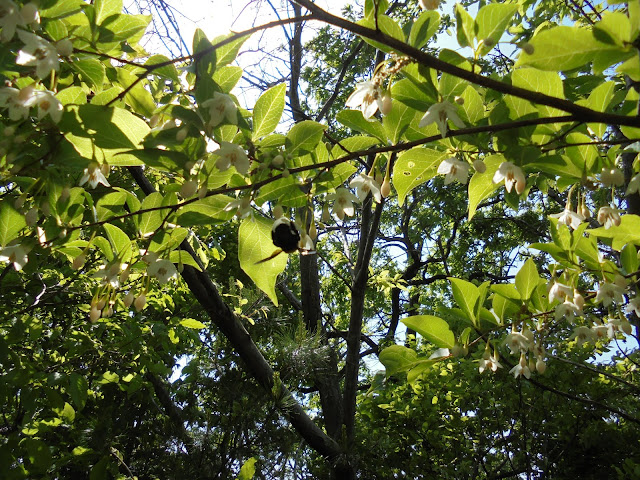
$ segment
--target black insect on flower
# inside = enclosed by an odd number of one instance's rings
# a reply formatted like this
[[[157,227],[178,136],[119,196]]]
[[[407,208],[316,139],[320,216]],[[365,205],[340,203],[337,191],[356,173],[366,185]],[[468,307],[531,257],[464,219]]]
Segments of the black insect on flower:
[[[278,248],[268,257],[255,263],[262,263],[274,258],[283,252],[288,253],[293,253],[300,250],[302,254],[316,253],[300,247],[301,239],[301,235],[296,226],[288,217],[279,217],[274,223],[272,227],[271,234],[273,244]]]

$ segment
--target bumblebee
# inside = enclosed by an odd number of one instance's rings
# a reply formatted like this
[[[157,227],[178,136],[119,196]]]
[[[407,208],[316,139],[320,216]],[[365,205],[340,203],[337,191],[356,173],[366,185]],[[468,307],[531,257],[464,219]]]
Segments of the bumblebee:
[[[256,262],[257,264],[265,262],[274,258],[283,252],[290,254],[299,251],[303,254],[315,253],[300,247],[301,235],[296,226],[288,217],[279,217],[274,223],[272,227],[271,234],[273,244],[278,248],[268,257]]]

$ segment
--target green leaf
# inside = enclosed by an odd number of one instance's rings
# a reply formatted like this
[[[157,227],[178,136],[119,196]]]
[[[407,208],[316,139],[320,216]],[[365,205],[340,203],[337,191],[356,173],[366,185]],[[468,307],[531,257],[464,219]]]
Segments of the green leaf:
[[[256,457],[251,457],[246,461],[241,468],[238,476],[235,480],[250,480],[254,477],[255,473],[255,465],[257,461]]]
[[[217,59],[216,68],[219,68],[227,65],[235,60],[240,49],[245,41],[249,39],[250,35],[244,35],[229,41],[224,45],[220,46],[215,49],[215,55]],[[222,42],[235,36],[237,34],[232,33],[214,38],[211,43],[215,46]]]
[[[557,72],[546,72],[531,68],[519,68],[514,71],[512,75],[512,83],[514,86],[541,93],[562,99],[564,99],[564,89],[562,80]],[[538,109],[542,115],[549,116],[563,115],[562,111],[546,106],[539,106]]]
[[[614,12],[606,11],[602,14],[602,19],[593,26],[593,34],[595,38],[604,43],[624,47],[634,39],[631,36],[631,24],[628,17],[623,13],[618,11]]]
[[[10,202],[13,201],[9,198],[3,200],[0,206],[0,245],[3,247],[7,245],[11,240],[15,239],[21,230],[26,227],[26,223],[25,216],[16,210]]]
[[[417,359],[417,353],[412,349],[399,345],[393,345],[383,349],[379,356],[379,360],[385,367],[387,377],[411,368],[415,363]]]
[[[631,274],[637,272],[639,265],[638,253],[636,248],[634,244],[629,243],[622,248],[620,258],[622,266],[626,275]]]
[[[529,42],[534,52],[530,55],[523,50],[515,66],[529,65],[541,70],[554,71],[565,71],[583,66],[593,60],[596,54],[609,52],[616,49],[600,42],[593,36],[591,31],[585,28],[565,26],[559,26],[540,31]]]
[[[475,172],[470,181],[468,189],[469,195],[469,215],[468,219],[471,220],[481,202],[490,197],[500,186],[499,184],[494,184],[492,180],[501,163],[506,159],[501,155],[490,155],[485,159],[486,171],[482,173]]]
[[[393,171],[393,184],[398,194],[398,201],[400,206],[402,206],[406,197],[411,190],[428,181],[435,176],[438,165],[447,157],[447,153],[425,148],[419,147],[405,152],[399,156]]]
[[[149,57],[145,63],[145,66],[150,67],[154,67],[150,73],[169,79],[175,82],[180,82],[178,72],[175,66],[167,56],[161,55],[156,54]],[[156,65],[165,64],[162,66],[156,66]]]
[[[97,381],[96,379],[96,383],[104,385],[104,384],[115,383],[119,383],[120,379],[119,375],[115,372],[105,371]]]
[[[386,133],[384,128],[380,122],[375,119],[369,120],[365,119],[361,111],[359,110],[343,110],[336,115],[336,120],[350,129],[376,137],[382,141],[386,141]]]
[[[83,0],[58,0],[51,5],[51,6],[40,11],[40,17],[50,19],[67,16],[73,13],[78,13],[87,3]]]
[[[169,256],[169,260],[173,263],[177,265],[188,265],[194,268],[199,271],[202,271],[202,269],[198,263],[190,254],[183,250],[173,250]]]
[[[371,29],[380,31],[388,36],[404,42],[405,38],[404,33],[402,29],[395,20],[385,15],[381,14],[375,19],[372,17],[362,19],[356,23],[359,25],[367,27]],[[391,53],[393,49],[385,44],[375,41],[361,35],[362,40],[380,50],[387,53]]]
[[[117,258],[123,263],[127,263],[130,261],[132,253],[132,248],[131,241],[127,235],[119,228],[111,224],[107,223],[103,225],[106,232],[116,258]]]
[[[461,47],[466,47],[470,46],[473,47],[473,41],[475,34],[475,24],[474,20],[460,3],[456,3],[454,11],[456,19],[457,37],[458,42]]]
[[[259,194],[256,198],[256,203],[260,205],[267,201],[276,200],[279,205],[293,207],[301,207],[305,205],[307,201],[307,195],[301,190],[299,181],[292,175],[271,182],[261,188]]]
[[[286,268],[288,258],[286,254],[281,254],[272,259],[262,263],[257,263],[273,254],[276,249],[272,242],[271,235],[272,221],[261,217],[255,216],[243,220],[238,230],[238,254],[241,268],[253,281],[271,300],[277,307],[278,303],[275,287],[278,275]]]
[[[82,87],[75,86],[71,86],[61,90],[56,94],[56,98],[64,105],[82,105],[87,103],[87,96],[85,92]]]
[[[124,98],[125,102],[134,109],[134,111],[147,117],[151,117],[155,111],[156,107],[155,102],[150,92],[144,87],[147,83],[146,79],[140,80],[139,81],[138,76],[122,68],[117,69],[118,80],[125,89],[126,89],[135,83],[135,86],[128,90]]]
[[[421,88],[407,78],[394,83],[391,88],[391,92],[394,102],[398,101],[412,108],[421,112],[425,112],[434,102],[430,95],[422,88]]]
[[[476,36],[479,41],[486,41],[490,39],[490,46],[483,45],[480,49],[480,54],[484,55],[490,51],[500,40],[507,26],[518,9],[518,5],[501,3],[493,3],[485,5],[479,10],[475,20],[475,26]]]
[[[608,238],[612,240],[612,247],[619,252],[627,243],[640,244],[640,217],[632,214],[628,214],[621,216],[621,222],[619,226],[613,226],[608,229],[602,227],[595,229],[590,229],[586,231],[588,234],[601,238]]]
[[[526,302],[530,299],[533,292],[538,285],[540,280],[536,266],[532,259],[528,258],[516,275],[515,282],[515,286],[519,293],[522,300]]]
[[[226,66],[217,69],[213,75],[214,82],[218,85],[222,92],[227,93],[231,92],[242,76],[243,72],[242,67],[232,66]]]
[[[480,297],[480,293],[478,287],[472,283],[461,279],[449,277],[448,279],[451,283],[453,295],[456,302],[472,323],[476,324],[477,318],[476,313],[478,301]]]
[[[615,83],[611,81],[603,83],[592,90],[588,98],[588,106],[592,109],[601,112],[606,112],[607,109],[613,97]],[[606,130],[607,125],[600,123],[587,124],[599,138],[602,138]]]
[[[163,220],[169,211],[168,209],[164,210],[156,210],[143,213],[139,216],[138,225],[139,234],[144,237],[153,233],[162,225]],[[144,198],[140,207],[141,210],[160,207],[162,204],[163,196],[158,192],[153,192]]]
[[[435,34],[439,28],[440,20],[440,14],[435,10],[423,12],[413,24],[410,32],[408,44],[418,49],[422,48]]]
[[[253,112],[253,128],[252,139],[255,141],[273,132],[279,123],[284,110],[285,100],[286,84],[282,83],[265,91],[256,102]]]
[[[123,8],[123,4],[122,0],[97,0],[94,2],[95,20],[95,24],[99,25],[108,17],[112,15],[120,14]]]
[[[206,328],[206,325],[199,321],[191,318],[187,318],[182,320],[178,323],[186,328],[200,330]]]
[[[79,374],[74,372],[69,377],[69,394],[77,410],[82,410],[85,406],[88,395],[88,389],[89,385],[85,377]]]
[[[401,322],[424,337],[428,341],[440,348],[447,348],[452,349],[455,345],[455,338],[446,321],[438,317],[430,315],[417,315],[401,319]]]
[[[118,43],[125,41],[131,45],[139,41],[151,21],[152,16],[142,15],[123,15],[113,15],[109,17],[102,23],[98,29],[98,42],[105,51],[116,47]]]
[[[114,216],[125,213],[124,207],[127,197],[126,192],[118,191],[109,193],[100,198],[96,203],[96,216],[98,221],[103,221]]]
[[[383,117],[383,126],[385,130],[387,138],[393,143],[397,143],[406,129],[415,117],[417,112],[415,110],[400,102],[393,102],[391,112]]]
[[[82,59],[70,63],[70,66],[79,74],[83,81],[87,83],[91,87],[101,90],[104,82],[105,74],[105,65],[96,59]]]
[[[517,313],[520,309],[519,303],[511,299],[505,297],[501,295],[493,295],[492,302],[492,307],[494,312],[500,321],[501,325],[511,315]]]
[[[300,155],[313,152],[317,145],[321,139],[326,126],[310,120],[305,120],[293,126],[287,135],[285,144],[287,153],[293,156]]]
[[[514,284],[496,284],[491,286],[491,290],[497,294],[502,296],[508,299],[515,301],[519,303],[521,300],[521,296],[519,292]]]
[[[129,150],[139,148],[142,141],[150,130],[149,126],[142,119],[123,109],[115,107],[107,107],[95,105],[84,105],[68,108],[59,125],[66,138],[71,142],[78,153],[86,159],[91,160],[96,157],[103,158],[111,164],[120,166],[139,165],[143,163],[133,156],[123,153]]]
[[[189,204],[181,208],[178,212],[176,222],[180,225],[186,227],[196,225],[204,225],[223,222],[230,220],[235,214],[234,210],[225,211],[225,207],[234,199],[224,195],[212,195]]]

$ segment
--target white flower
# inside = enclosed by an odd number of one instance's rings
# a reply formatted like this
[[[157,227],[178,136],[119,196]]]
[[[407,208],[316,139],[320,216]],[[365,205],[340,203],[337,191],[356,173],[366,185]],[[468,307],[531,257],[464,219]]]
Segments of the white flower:
[[[614,283],[607,282],[603,282],[599,287],[595,299],[596,303],[602,303],[604,307],[608,307],[614,302],[618,303],[622,303],[624,299],[625,288],[622,287]]]
[[[217,168],[221,171],[226,171],[230,166],[234,166],[236,170],[239,173],[244,175],[248,173],[250,165],[250,161],[246,153],[243,148],[235,144],[222,141],[219,148],[211,153],[219,156],[216,162]]]
[[[336,214],[340,220],[343,220],[345,215],[349,216],[353,216],[355,212],[353,202],[357,202],[358,198],[354,195],[345,187],[338,187],[335,193],[327,195],[327,199],[335,201],[331,212]]]
[[[49,76],[52,70],[57,71],[59,70],[58,54],[56,48],[51,43],[36,35],[19,29],[18,35],[25,45],[18,53],[16,60],[17,65],[32,66],[36,66],[36,74],[39,78],[43,79]]]
[[[508,346],[512,354],[522,352],[526,352],[530,347],[530,339],[522,333],[514,331],[507,336],[504,343]]]
[[[568,300],[558,305],[555,309],[555,320],[557,321],[565,317],[567,317],[568,322],[573,322],[576,315],[582,315],[582,309],[572,302]]]
[[[567,208],[566,207],[563,211],[557,214],[551,214],[550,217],[557,218],[559,223],[565,224],[575,230],[585,219],[583,216]]]
[[[457,113],[457,109],[455,105],[445,99],[443,102],[437,103],[429,107],[427,111],[420,121],[419,126],[421,128],[434,122],[436,123],[443,138],[446,136],[448,127],[447,124],[447,120],[451,120],[456,127],[464,129],[465,125],[459,117]]]
[[[235,215],[239,218],[244,218],[250,214],[251,208],[250,209],[251,202],[251,198],[247,196],[243,197],[240,197],[230,202],[225,206],[224,210],[229,211],[236,210]]]
[[[119,279],[120,274],[121,270],[121,266],[120,262],[115,262],[108,265],[102,265],[99,269],[93,276],[101,279],[101,285],[110,285],[114,288],[118,288],[120,284]]]
[[[437,9],[440,3],[440,0],[419,0],[419,4],[422,9],[425,10],[433,10]]]
[[[376,181],[373,177],[360,172],[360,174],[350,182],[350,187],[355,188],[356,190],[356,195],[361,202],[365,200],[369,193],[371,193],[377,203],[381,202],[382,198],[379,184]]]
[[[110,187],[110,185],[102,171],[100,167],[96,164],[93,164],[88,167],[84,169],[84,173],[79,182],[80,186],[86,183],[88,183],[92,188],[96,188],[97,184],[101,184],[107,187]]]
[[[444,185],[447,185],[454,181],[457,181],[463,184],[466,184],[468,179],[469,163],[453,158],[449,158],[442,161],[437,169],[437,173],[445,175]]]
[[[599,209],[597,217],[598,222],[603,225],[605,229],[609,229],[612,226],[620,226],[621,220],[618,209],[608,206],[604,206]]]
[[[25,120],[29,115],[29,111],[35,100],[35,88],[32,84],[20,90],[10,87],[0,88],[0,107],[8,108],[9,118],[13,121]]]
[[[511,369],[509,373],[513,374],[515,379],[516,378],[522,375],[529,379],[531,375],[530,368],[529,370],[528,364],[524,355],[525,354],[521,354],[520,360],[518,364],[517,364]]]
[[[48,114],[52,120],[57,123],[60,121],[63,111],[63,107],[60,101],[54,96],[53,92],[36,90],[34,93],[34,102],[38,109],[38,119],[42,119]]]
[[[490,370],[494,372],[499,368],[502,368],[502,366],[499,362],[496,356],[490,354],[489,350],[485,350],[482,358],[479,363],[479,373],[483,373],[486,370]]]
[[[571,298],[573,294],[573,288],[555,281],[549,290],[549,297],[548,297],[550,304],[555,300],[562,302],[567,298]]]
[[[594,332],[588,327],[584,326],[580,326],[575,328],[571,338],[576,340],[579,347],[586,342],[594,339]]]
[[[306,233],[303,229],[300,233],[300,238],[298,246],[300,250],[310,252],[315,250],[314,242],[310,235]]]
[[[27,252],[25,248],[18,244],[19,245],[15,245],[4,247],[0,252],[0,261],[6,262],[12,264],[16,271],[20,271],[28,262],[28,257]]]
[[[637,296],[632,299],[626,307],[625,309],[627,313],[635,312],[636,316],[640,317],[640,296]]]
[[[608,325],[600,324],[599,325],[595,325],[591,327],[592,334],[594,339],[599,339],[610,338],[609,333],[609,328],[606,326]]]
[[[619,186],[623,185],[624,181],[624,174],[619,168],[615,167],[613,168],[602,168],[600,175],[600,180],[603,185],[608,186]]]
[[[24,4],[20,11],[20,14],[25,24],[26,25],[39,23],[40,21],[39,13],[36,4],[32,2]]]
[[[350,108],[355,108],[360,107],[363,115],[365,119],[369,119],[376,113],[379,108],[381,111],[386,107],[383,103],[383,96],[382,91],[377,83],[370,81],[367,81],[356,84],[356,89],[349,97],[346,102],[345,105]]]
[[[212,129],[226,120],[229,124],[237,124],[237,106],[230,96],[219,92],[215,92],[212,98],[202,102],[201,107],[208,108],[210,119],[208,124]]]
[[[0,40],[3,42],[8,42],[13,38],[17,26],[24,26],[25,22],[20,13],[20,11],[16,4],[11,0],[0,0],[0,26],[2,30],[0,33]]]
[[[154,277],[162,284],[167,282],[178,274],[177,270],[174,264],[168,260],[162,259],[156,261],[147,267],[147,271],[150,276]]]
[[[522,169],[511,162],[508,161],[501,163],[492,180],[494,184],[498,184],[504,181],[507,192],[511,192],[512,188],[515,186],[516,193],[521,194],[523,193],[526,186],[526,180]]]
[[[629,182],[626,192],[626,196],[634,193],[638,193],[640,190],[640,174],[635,174],[637,175],[633,176]]]

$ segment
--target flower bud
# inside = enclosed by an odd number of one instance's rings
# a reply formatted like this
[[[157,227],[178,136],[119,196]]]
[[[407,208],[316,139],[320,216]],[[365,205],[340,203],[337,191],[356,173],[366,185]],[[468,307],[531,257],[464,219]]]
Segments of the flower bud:
[[[124,304],[126,308],[128,308],[132,305],[134,300],[134,296],[133,291],[129,291],[123,300],[123,304]]]
[[[27,226],[31,227],[35,226],[38,220],[38,210],[36,207],[32,207],[25,215],[25,219]]]
[[[136,311],[140,312],[145,306],[146,302],[146,295],[143,293],[136,298],[134,302],[134,306],[136,310]]]
[[[486,170],[486,165],[483,160],[479,159],[475,159],[477,160],[474,160],[473,165],[474,169],[479,173],[484,173]]]
[[[486,48],[492,48],[497,43],[491,37],[487,37],[489,38],[484,39],[482,43]]]
[[[546,370],[546,364],[543,359],[538,359],[535,366],[538,373],[543,374]]]
[[[309,236],[311,239],[311,240],[315,242],[317,239],[317,231],[315,221],[316,220],[312,219],[311,224],[309,230]]]
[[[526,54],[531,55],[533,54],[535,50],[533,45],[527,42],[522,45],[522,49]]]
[[[102,310],[106,304],[106,301],[103,299],[101,299],[96,302],[95,307],[96,308],[99,310]]]
[[[90,322],[93,323],[94,323],[100,318],[101,314],[101,310],[97,308],[95,306],[91,308],[90,313]]]
[[[205,185],[204,185],[198,189],[198,197],[200,200],[205,198],[207,196],[208,190],[207,186]]]
[[[108,318],[112,316],[113,314],[113,309],[111,305],[105,307],[102,312],[102,317],[104,318]]]
[[[275,156],[271,162],[271,164],[275,167],[279,167],[284,164],[284,159],[282,155],[280,154]]]
[[[179,193],[182,198],[189,198],[193,196],[196,192],[198,188],[198,184],[197,181],[193,180],[189,180],[189,181],[184,182],[181,188]]]
[[[84,264],[86,260],[86,256],[83,252],[76,257],[74,259],[72,263],[72,268],[75,270],[79,270]]]
[[[8,126],[4,128],[3,132],[3,136],[6,137],[10,137],[14,135],[15,131],[15,127],[13,126]]]
[[[285,178],[289,177],[290,174],[289,170],[285,168],[282,172],[283,179],[284,178]]]
[[[278,205],[276,205],[273,210],[273,215],[275,219],[279,219],[280,218],[284,215],[284,211],[282,206]]]
[[[20,11],[20,15],[25,23],[28,24],[39,22],[40,19],[37,7],[33,2],[29,2],[22,7]]]
[[[73,52],[73,46],[72,41],[66,38],[56,42],[55,47],[59,55],[63,57],[69,57]]]
[[[156,114],[152,116],[149,121],[149,125],[151,128],[155,128],[158,124],[160,120],[160,115]]]
[[[387,93],[385,93],[382,98],[382,103],[380,109],[380,110],[383,115],[387,115],[391,112],[393,104],[392,101],[392,97]]]
[[[463,97],[457,96],[455,96],[454,100],[456,104],[460,105],[464,105],[465,101]]]
[[[181,142],[183,142],[187,136],[188,131],[187,128],[181,128],[176,134],[176,141]]]
[[[380,188],[381,197],[386,198],[390,195],[391,191],[390,181],[388,175],[386,175]]]
[[[329,210],[329,206],[326,202],[323,207],[321,219],[323,223],[329,223],[331,220],[331,214]]]

